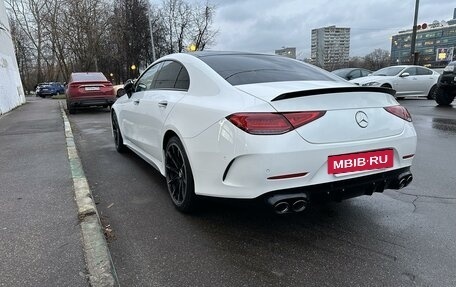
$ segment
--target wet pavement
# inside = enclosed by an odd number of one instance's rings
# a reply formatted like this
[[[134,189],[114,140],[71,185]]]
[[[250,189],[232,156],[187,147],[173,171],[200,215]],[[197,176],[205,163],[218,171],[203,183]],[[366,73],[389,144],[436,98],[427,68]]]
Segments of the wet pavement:
[[[0,117],[0,230],[0,286],[88,286],[81,236],[68,160],[63,123],[58,101],[27,98],[28,103]]]
[[[206,201],[207,207],[196,215],[183,215],[175,210],[167,193],[165,181],[158,172],[132,153],[117,154],[110,133],[109,110],[85,110],[70,116],[75,138],[88,180],[104,222],[112,228],[110,248],[121,286],[390,286],[456,286],[455,268],[456,264],[456,222],[456,188],[456,107],[438,108],[433,100],[412,99],[400,101],[411,112],[419,138],[417,152],[412,170],[415,178],[411,185],[399,192],[390,190],[371,196],[365,196],[338,203],[315,206],[301,214],[288,216],[275,216],[257,205],[228,201]]]

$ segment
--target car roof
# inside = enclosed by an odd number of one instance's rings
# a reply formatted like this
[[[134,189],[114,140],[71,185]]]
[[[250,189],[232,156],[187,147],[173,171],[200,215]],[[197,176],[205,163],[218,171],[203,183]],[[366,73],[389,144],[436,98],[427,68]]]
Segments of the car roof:
[[[202,57],[211,56],[231,55],[255,55],[274,56],[278,56],[280,55],[270,54],[259,53],[249,52],[227,51],[214,51],[210,50],[206,51],[199,51],[188,53],[189,54],[194,56],[198,58]]]
[[[398,65],[396,66],[388,66],[391,67],[400,67],[402,68],[415,67],[427,68],[428,70],[428,68],[423,66],[417,65]]]
[[[352,67],[350,68],[343,68],[334,70],[331,72],[342,71],[347,71],[358,70],[358,69],[361,70],[371,71],[365,68],[360,68]]]

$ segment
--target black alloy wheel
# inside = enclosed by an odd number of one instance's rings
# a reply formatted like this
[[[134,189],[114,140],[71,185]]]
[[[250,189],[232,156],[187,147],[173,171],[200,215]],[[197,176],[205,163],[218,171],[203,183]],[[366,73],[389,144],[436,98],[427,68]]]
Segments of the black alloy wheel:
[[[188,159],[182,144],[178,138],[174,136],[167,143],[165,151],[165,163],[166,179],[169,193],[174,204],[177,209],[183,212],[190,212],[195,210],[197,198],[194,192],[194,183],[193,176]]]
[[[115,145],[116,149],[119,153],[123,153],[127,151],[127,147],[125,146],[123,142],[123,138],[118,124],[117,117],[114,111],[112,113],[112,125],[114,140]]]

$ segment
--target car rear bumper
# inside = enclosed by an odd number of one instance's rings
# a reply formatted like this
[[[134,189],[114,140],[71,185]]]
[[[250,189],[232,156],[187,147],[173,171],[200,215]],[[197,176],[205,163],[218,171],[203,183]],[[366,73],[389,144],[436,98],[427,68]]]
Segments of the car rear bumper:
[[[50,91],[47,91],[43,92],[38,92],[37,91],[36,96],[51,96],[56,94],[58,93]]]
[[[77,99],[67,100],[68,104],[71,108],[83,107],[98,106],[106,106],[111,105],[117,100],[114,98],[90,98],[86,99],[80,98],[81,99]]]
[[[317,202],[338,201],[363,195],[372,195],[373,192],[382,192],[386,189],[399,189],[403,187],[399,185],[399,180],[404,177],[411,175],[410,166],[388,171],[381,173],[354,178],[338,181],[325,183],[309,186],[273,191],[260,196],[260,198],[268,198],[277,195],[295,195],[306,194],[306,199],[310,202]]]

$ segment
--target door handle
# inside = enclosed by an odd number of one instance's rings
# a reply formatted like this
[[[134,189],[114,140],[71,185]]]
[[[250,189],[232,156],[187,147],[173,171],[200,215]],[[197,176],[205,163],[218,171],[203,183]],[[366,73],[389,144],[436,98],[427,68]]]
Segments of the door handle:
[[[134,100],[133,103],[136,105],[138,105],[140,102],[139,98],[138,100]]]
[[[159,103],[158,101],[158,106],[161,108],[166,108],[168,103],[167,101],[160,101]]]

